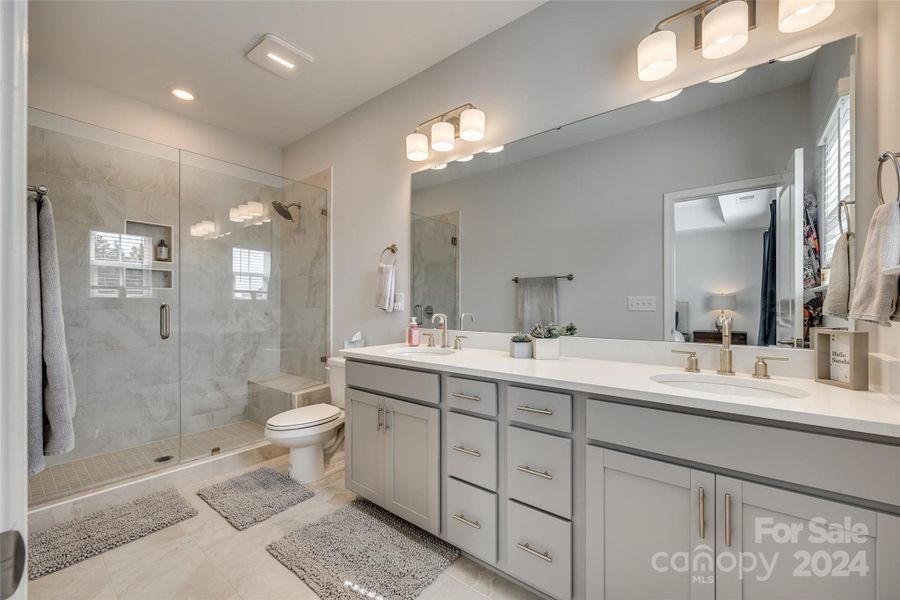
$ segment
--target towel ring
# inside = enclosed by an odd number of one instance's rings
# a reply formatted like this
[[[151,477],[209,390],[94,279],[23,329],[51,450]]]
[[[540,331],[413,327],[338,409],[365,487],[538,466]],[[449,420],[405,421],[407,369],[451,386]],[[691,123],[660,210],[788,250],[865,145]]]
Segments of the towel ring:
[[[877,187],[880,204],[885,204],[885,200],[883,192],[882,181],[882,170],[885,163],[889,160],[894,164],[897,181],[897,194],[896,201],[900,203],[900,163],[897,158],[897,153],[889,152],[885,152],[878,158],[879,164],[877,174]]]
[[[386,247],[382,252],[379,260],[383,263],[385,254],[390,251],[394,256],[394,262],[390,264],[396,264],[398,248],[398,245],[395,243]]]
[[[838,217],[839,227],[839,231],[842,233],[849,231],[851,222],[849,210],[849,205],[857,203],[853,201],[842,200],[839,204]],[[842,214],[846,216],[847,228],[845,231],[844,224]]]

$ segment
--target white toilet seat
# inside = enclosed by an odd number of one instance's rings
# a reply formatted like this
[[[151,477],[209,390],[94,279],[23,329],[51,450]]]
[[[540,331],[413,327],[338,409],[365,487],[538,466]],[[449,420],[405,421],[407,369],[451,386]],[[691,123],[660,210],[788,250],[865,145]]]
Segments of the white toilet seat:
[[[342,413],[338,407],[328,404],[313,404],[284,412],[274,416],[267,421],[266,429],[270,431],[277,431],[281,432],[303,430],[327,424],[340,418]]]

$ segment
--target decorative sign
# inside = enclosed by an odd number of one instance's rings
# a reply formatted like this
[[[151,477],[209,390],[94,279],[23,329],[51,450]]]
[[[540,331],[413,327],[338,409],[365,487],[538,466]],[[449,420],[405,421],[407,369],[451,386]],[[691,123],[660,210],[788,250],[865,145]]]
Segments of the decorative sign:
[[[846,330],[817,328],[813,330],[813,341],[816,354],[816,381],[852,390],[868,390],[868,332],[853,332]]]

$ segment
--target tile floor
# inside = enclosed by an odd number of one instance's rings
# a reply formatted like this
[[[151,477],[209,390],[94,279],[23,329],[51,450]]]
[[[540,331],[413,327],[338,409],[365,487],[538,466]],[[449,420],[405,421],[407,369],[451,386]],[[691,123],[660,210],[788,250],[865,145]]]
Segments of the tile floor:
[[[29,505],[34,506],[115,481],[174,465],[179,463],[179,438],[175,437],[144,445],[51,466],[40,473],[29,478]],[[265,436],[263,427],[251,421],[240,421],[226,426],[184,435],[180,439],[181,463],[210,456],[212,448],[220,447],[222,452],[262,440]],[[158,463],[154,460],[163,456],[173,457],[170,461]]]
[[[244,531],[237,531],[196,495],[197,489],[261,466],[257,465],[182,486],[180,491],[199,512],[197,516],[53,574],[29,583],[29,600],[97,600],[101,599],[146,600],[316,600],[317,596],[298,578],[264,550],[266,545],[352,501],[355,495],[344,488],[343,469],[333,471],[322,481],[314,485],[315,497]],[[537,600],[536,596],[462,556],[419,596],[419,600]],[[286,472],[288,459],[286,455],[261,463]]]

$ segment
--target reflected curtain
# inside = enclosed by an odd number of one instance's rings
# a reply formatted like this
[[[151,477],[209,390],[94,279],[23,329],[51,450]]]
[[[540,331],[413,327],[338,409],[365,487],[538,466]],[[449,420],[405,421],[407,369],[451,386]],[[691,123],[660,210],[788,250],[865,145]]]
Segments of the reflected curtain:
[[[772,201],[769,208],[770,212],[769,226],[763,237],[763,261],[761,287],[759,328],[757,340],[757,344],[761,346],[775,345],[777,341],[777,307],[776,284],[776,229],[777,223],[776,202]]]

